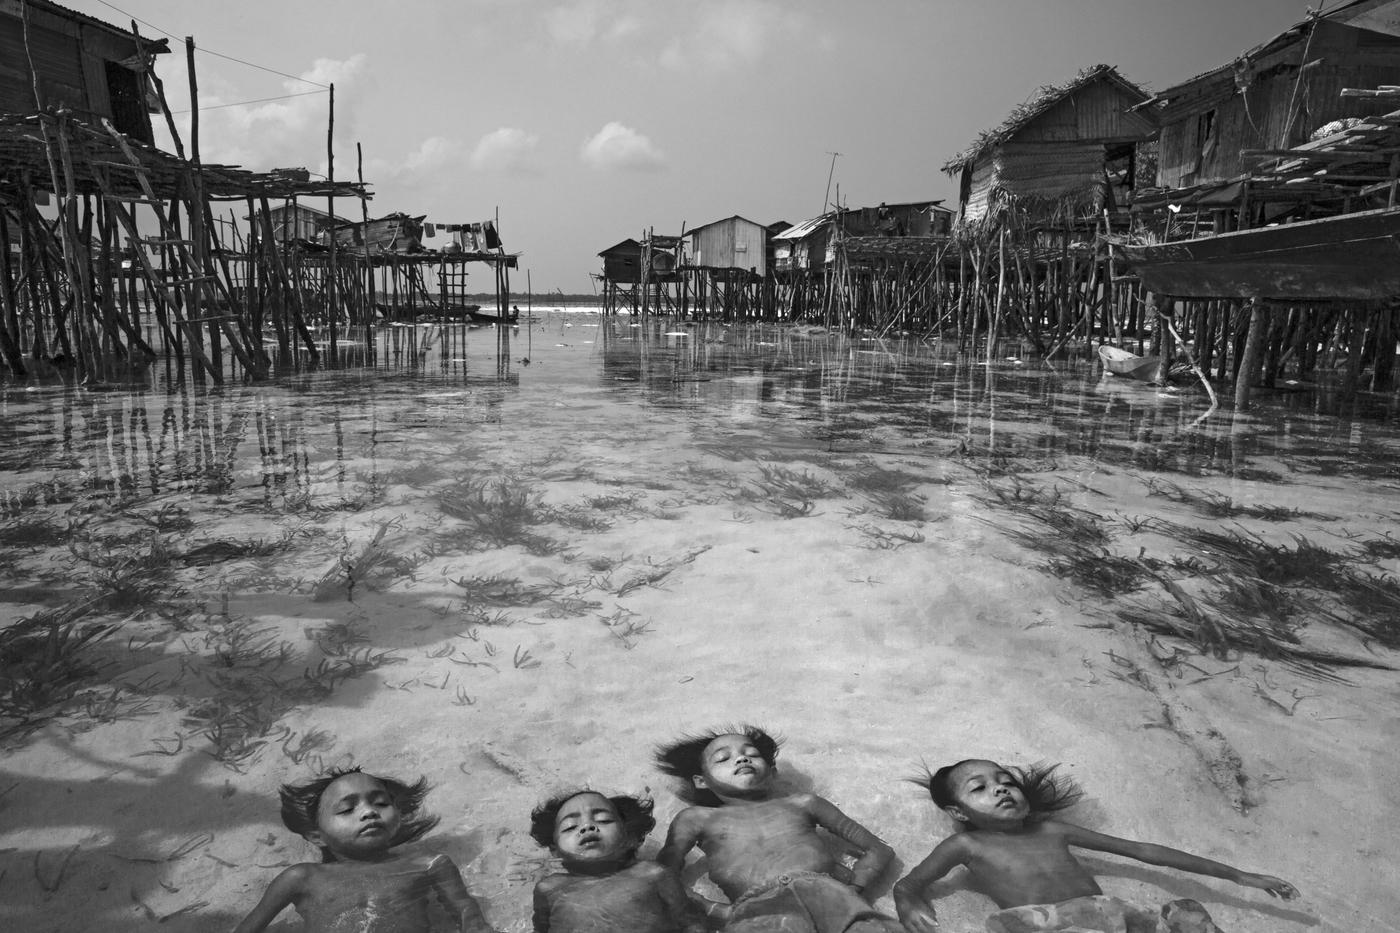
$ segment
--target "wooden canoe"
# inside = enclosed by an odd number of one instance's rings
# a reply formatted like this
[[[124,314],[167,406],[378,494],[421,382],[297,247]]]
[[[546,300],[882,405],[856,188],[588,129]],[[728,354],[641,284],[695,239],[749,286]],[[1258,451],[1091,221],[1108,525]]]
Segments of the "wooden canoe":
[[[1255,298],[1277,300],[1377,299],[1400,295],[1400,208],[1387,208],[1152,245],[1115,244],[1116,255],[1137,273],[1148,290],[1166,296],[1186,298]]]
[[[1143,357],[1123,349],[1100,343],[1098,347],[1098,355],[1104,366],[1105,374],[1125,377],[1152,384],[1162,384],[1165,380],[1165,373],[1162,358],[1158,356]]]

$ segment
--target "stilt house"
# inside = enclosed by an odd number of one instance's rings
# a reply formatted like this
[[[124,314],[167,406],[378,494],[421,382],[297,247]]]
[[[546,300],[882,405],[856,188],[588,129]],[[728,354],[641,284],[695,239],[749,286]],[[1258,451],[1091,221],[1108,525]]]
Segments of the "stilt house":
[[[602,251],[598,255],[603,261],[602,277],[604,281],[619,284],[638,284],[641,280],[642,244],[635,239],[629,238]]]
[[[295,242],[321,244],[325,242],[326,231],[341,225],[354,223],[348,219],[302,203],[287,202],[271,207],[268,213],[272,226],[274,241],[285,244]]]
[[[29,114],[56,107],[67,108],[79,121],[96,125],[105,117],[122,134],[148,144],[152,143],[150,68],[155,55],[170,52],[166,40],[143,40],[134,33],[44,0],[0,0],[0,113]],[[32,61],[35,73],[31,75],[28,62]]]
[[[828,213],[791,226],[773,235],[774,249],[774,272],[780,274],[818,268],[828,260],[828,244],[831,236],[833,213]]]
[[[1136,146],[1156,136],[1156,119],[1147,109],[1133,109],[1150,98],[1147,93],[1121,76],[1113,67],[1101,64],[1087,69],[1063,87],[1044,87],[1036,97],[1016,109],[1000,126],[981,134],[972,145],[945,164],[942,171],[960,182],[960,219],[970,224],[995,214],[1006,202],[1018,202],[1036,219],[1048,219],[1066,207],[1097,216],[1102,207],[1123,207],[1135,175]]]
[[[1400,0],[1355,0],[1326,13],[1314,15],[1229,62],[1161,92],[1153,101],[1160,106],[1157,118],[1161,126],[1157,185],[1172,189],[1235,178],[1250,168],[1240,151],[1247,149],[1287,148],[1307,141],[1316,131],[1339,119],[1379,115],[1395,108],[1394,99],[1341,97],[1342,88],[1370,88],[1400,84]]]
[[[688,263],[691,267],[717,271],[733,270],[746,271],[761,280],[766,274],[767,227],[734,214],[734,216],[697,227],[687,234],[689,240]]]

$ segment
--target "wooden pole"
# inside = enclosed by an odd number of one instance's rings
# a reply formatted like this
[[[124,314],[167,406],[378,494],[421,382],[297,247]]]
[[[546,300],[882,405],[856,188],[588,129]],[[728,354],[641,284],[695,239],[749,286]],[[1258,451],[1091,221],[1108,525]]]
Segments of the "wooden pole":
[[[1267,327],[1267,315],[1262,300],[1256,297],[1249,300],[1251,311],[1244,351],[1239,369],[1236,375],[1235,392],[1235,410],[1242,411],[1249,409],[1250,391],[1258,366]]]
[[[337,358],[337,339],[336,316],[338,312],[337,301],[337,240],[334,228],[334,148],[333,139],[334,117],[334,83],[330,83],[329,90],[327,143],[327,178],[328,182],[327,209],[332,227],[328,242],[328,273],[325,286],[329,332],[331,361],[334,367]]]
[[[374,348],[373,331],[375,315],[375,299],[373,267],[369,249],[369,244],[367,239],[364,248],[365,280],[365,339],[367,347],[372,354]],[[367,201],[363,193],[364,185],[362,151],[361,143],[356,142],[357,166],[357,177],[360,187],[360,198],[362,218],[366,232],[368,232],[368,222]]]

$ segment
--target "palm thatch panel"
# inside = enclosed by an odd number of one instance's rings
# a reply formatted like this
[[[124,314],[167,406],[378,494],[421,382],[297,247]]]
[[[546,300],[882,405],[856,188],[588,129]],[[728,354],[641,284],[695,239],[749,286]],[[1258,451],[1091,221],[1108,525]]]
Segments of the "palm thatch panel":
[[[1047,213],[1057,215],[1066,210],[1076,213],[1096,213],[1103,207],[1106,182],[1104,171],[1104,146],[1096,144],[1009,145],[997,147],[990,158],[985,158],[973,169],[963,217],[964,221],[977,221],[1015,205],[1022,211],[1037,217]]]
[[[1083,70],[1071,81],[1063,85],[1045,85],[1029,100],[1020,105],[998,126],[982,132],[971,145],[944,164],[941,171],[954,177],[978,161],[991,150],[1032,129],[1032,125],[1043,122],[1038,138],[1047,142],[1095,139],[1100,141],[1130,137],[1146,139],[1155,131],[1155,122],[1149,113],[1132,111],[1127,109],[1150,98],[1147,93],[1121,76],[1113,66],[1099,64]],[[1097,85],[1103,85],[1092,106],[1081,106],[1073,99]]]

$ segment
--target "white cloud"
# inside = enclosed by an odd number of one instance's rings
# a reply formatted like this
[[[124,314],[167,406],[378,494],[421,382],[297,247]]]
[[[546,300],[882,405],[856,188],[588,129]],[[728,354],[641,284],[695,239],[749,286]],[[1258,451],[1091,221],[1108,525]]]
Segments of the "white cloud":
[[[553,39],[561,45],[585,46],[591,43],[600,32],[604,15],[604,4],[598,0],[573,0],[543,13],[545,28]]]
[[[408,172],[430,172],[450,166],[460,157],[462,150],[461,144],[437,135],[423,140],[419,147],[404,160],[404,169]]]
[[[621,9],[625,0],[569,0],[541,14],[545,29],[552,39],[559,45],[585,47],[600,39],[609,42],[619,42],[638,34],[643,29],[640,17]]]
[[[585,142],[580,153],[582,160],[590,167],[601,170],[653,171],[663,168],[665,164],[664,154],[644,135],[616,121],[607,124],[596,134]]]
[[[329,98],[327,89],[314,86],[336,84],[335,130],[338,178],[354,177],[354,144],[358,135],[355,88],[368,60],[362,52],[343,60],[319,58],[300,75],[306,81],[288,80],[282,82],[285,99],[242,104],[243,96],[231,84],[200,75],[200,148],[203,161],[239,165],[251,171],[266,171],[274,167],[306,166],[319,173],[326,171],[326,138]],[[183,58],[169,64],[161,63],[161,74],[175,120],[188,150],[189,144],[189,113],[179,113],[189,109],[188,79]],[[173,145],[160,117],[155,118],[157,145],[173,152]]]
[[[641,33],[643,28],[641,20],[634,16],[628,15],[621,15],[616,18],[604,33],[604,37],[611,41],[621,41]]]
[[[526,174],[538,171],[535,155],[539,144],[539,137],[517,128],[503,127],[484,135],[476,145],[470,157],[471,167],[482,170],[495,170],[510,173]]]
[[[689,35],[672,39],[661,52],[660,61],[663,66],[678,70],[700,65],[708,67],[722,67],[759,61],[785,32],[791,32],[804,22],[804,16],[763,0],[718,0],[695,8],[696,23]]]

